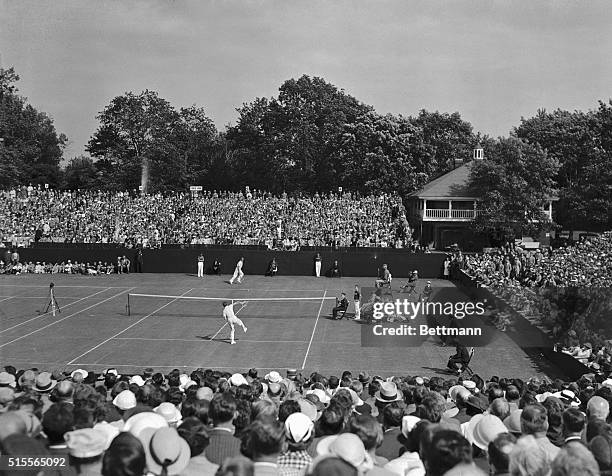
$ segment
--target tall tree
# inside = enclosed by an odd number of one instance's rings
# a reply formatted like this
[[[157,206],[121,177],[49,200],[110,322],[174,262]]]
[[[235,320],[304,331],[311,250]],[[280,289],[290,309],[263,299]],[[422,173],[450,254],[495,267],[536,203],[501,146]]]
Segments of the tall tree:
[[[415,151],[415,168],[433,178],[449,171],[455,167],[458,160],[466,161],[470,160],[472,151],[480,139],[473,131],[472,125],[468,122],[463,120],[458,112],[451,113],[430,112],[422,109],[417,117],[411,118],[412,124],[421,130],[421,137],[419,143],[415,137],[415,145],[420,146]]]
[[[587,229],[602,230],[612,228],[612,188],[612,145],[610,141],[612,118],[610,105],[601,102],[598,110],[589,112],[557,110],[550,113],[542,109],[532,118],[521,120],[521,124],[513,131],[514,135],[533,144],[537,144],[546,150],[548,154],[558,160],[560,167],[556,178],[559,189],[559,201],[556,211],[557,220],[565,227],[572,229]]]
[[[208,188],[218,180],[224,181],[222,176],[218,174],[219,144],[224,142],[223,136],[219,135],[213,122],[206,114],[204,109],[193,106],[186,108],[181,108],[179,112],[181,123],[179,130],[177,145],[183,155],[186,179],[189,184],[206,186]]]
[[[349,190],[358,190],[366,193],[397,192],[401,196],[405,196],[421,186],[427,181],[427,175],[416,171],[414,163],[415,145],[415,138],[420,139],[420,130],[408,119],[391,115],[382,116],[370,111],[353,123],[346,125],[339,151],[341,162],[340,176],[342,185]]]
[[[120,187],[133,189],[140,185],[147,187],[152,167],[158,172],[174,167],[184,171],[184,159],[182,163],[174,145],[181,128],[181,116],[165,99],[159,97],[157,92],[146,90],[138,95],[130,92],[112,99],[110,103],[97,117],[100,122],[100,126],[90,139],[87,149],[92,156],[102,158],[114,165],[111,169],[115,183]],[[154,176],[152,182],[158,188],[165,180],[163,176]],[[160,161],[170,163],[161,165]],[[173,174],[172,179],[178,178]],[[181,184],[176,182],[175,187]],[[160,152],[170,153],[166,155]]]
[[[475,196],[480,197],[478,208],[479,212],[474,224],[476,230],[490,235],[494,240],[505,241],[521,235],[532,236],[551,228],[552,222],[544,215],[542,208],[545,203],[556,195],[554,178],[559,167],[557,160],[549,155],[538,145],[533,145],[516,138],[501,138],[485,149],[486,160],[474,162],[471,168],[469,185]]]
[[[284,82],[276,99],[259,99],[238,109],[240,116],[237,125],[228,130],[228,138],[236,153],[236,165],[240,168],[249,163],[250,170],[237,170],[251,183],[267,189],[303,191],[330,190],[336,186],[340,163],[338,152],[345,126],[355,122],[357,118],[370,111],[371,107],[364,105],[351,96],[321,78],[304,75],[298,79],[291,79]]]
[[[26,183],[41,184],[47,183],[53,186],[58,186],[60,178],[60,161],[62,157],[63,147],[67,139],[64,135],[56,132],[52,119],[29,104],[26,98],[17,94],[18,88],[14,85],[19,79],[13,68],[5,69],[0,69],[0,187],[12,187]]]
[[[92,159],[86,156],[72,158],[64,170],[62,187],[71,190],[100,188],[100,184],[98,180],[98,170]]]

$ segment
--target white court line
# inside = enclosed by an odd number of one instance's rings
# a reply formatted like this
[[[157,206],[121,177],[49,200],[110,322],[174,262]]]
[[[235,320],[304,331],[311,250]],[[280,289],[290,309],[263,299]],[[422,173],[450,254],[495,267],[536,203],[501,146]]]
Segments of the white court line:
[[[11,287],[30,288],[48,288],[48,285],[32,285],[10,284],[0,284],[0,287],[11,286]],[[106,286],[77,285],[55,285],[55,288],[102,288]],[[127,286],[109,286],[106,288],[127,288]],[[133,289],[135,288],[130,288]]]
[[[121,331],[103,341],[72,360],[65,365],[71,365],[77,360],[88,354],[94,350],[100,347],[106,343],[122,334],[131,328],[135,326],[154,314],[158,312],[163,309],[177,300],[178,299],[173,299],[173,300],[163,305],[158,308]],[[185,292],[183,296],[193,290],[193,288]]]
[[[34,317],[15,325],[11,327],[0,331],[0,335],[1,334],[32,321],[39,319],[53,312],[52,310]],[[59,309],[64,309],[73,305],[81,301],[95,296],[109,290],[110,288],[105,288],[105,289],[79,299],[76,301],[67,304]],[[46,296],[47,299],[50,296]]]
[[[129,288],[99,302],[74,313],[40,328],[10,341],[0,345],[0,348],[20,340],[31,335],[39,332],[45,329],[76,315],[93,308],[103,303],[113,299],[135,288]]]
[[[11,296],[7,298],[11,299],[9,298],[20,299],[42,299],[49,298],[49,295],[43,296],[22,296],[16,295],[18,296]],[[75,296],[61,296],[61,299],[78,299],[81,297]],[[0,296],[1,297],[6,297],[4,296]],[[3,301],[1,300],[0,300],[1,303]],[[105,289],[109,289],[111,288],[107,288]]]
[[[305,366],[310,349],[313,341],[317,326],[320,317],[323,304],[325,302],[327,290],[326,291],[325,289],[323,298],[321,299],[321,303],[318,311],[314,327],[311,336],[310,341],[301,367],[302,371],[305,367]]]
[[[13,299],[17,296],[8,296],[10,297],[5,297],[2,299],[0,299],[0,302],[2,302],[12,299]]]
[[[208,340],[213,341],[216,336],[227,326],[227,322],[226,321],[221,328]]]
[[[157,338],[135,337],[119,337],[114,340],[134,340],[157,341],[168,341],[191,342],[200,342],[210,340],[205,338],[194,339],[182,338]],[[259,340],[237,339],[241,342],[266,343],[306,343],[309,341],[297,340]]]

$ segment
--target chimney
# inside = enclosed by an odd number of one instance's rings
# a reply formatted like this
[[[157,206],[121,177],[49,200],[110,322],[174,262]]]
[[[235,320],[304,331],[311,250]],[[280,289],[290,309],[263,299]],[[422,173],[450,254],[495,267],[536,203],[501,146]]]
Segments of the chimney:
[[[474,150],[473,151],[473,160],[475,161],[480,160],[484,160],[484,153],[481,144],[478,144]]]

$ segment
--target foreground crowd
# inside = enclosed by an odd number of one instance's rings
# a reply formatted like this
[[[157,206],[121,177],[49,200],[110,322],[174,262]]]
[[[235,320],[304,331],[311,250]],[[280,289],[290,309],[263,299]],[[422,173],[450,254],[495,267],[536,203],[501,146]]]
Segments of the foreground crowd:
[[[265,245],[271,248],[296,249],[301,246],[407,247],[410,243],[410,234],[404,208],[399,197],[386,195],[361,197],[348,194],[331,194],[303,197],[273,196],[264,192],[246,190],[238,193],[209,191],[194,197],[186,193],[147,195],[93,191],[79,191],[65,192],[30,187],[0,192],[0,240],[18,245],[34,240],[59,240],[75,243],[117,243],[131,247],[156,247],[165,244],[210,244]]]
[[[570,476],[612,474],[612,430],[609,407],[612,402],[612,379],[601,380],[587,374],[574,383],[533,378],[528,381],[493,377],[487,383],[475,374],[470,380],[414,377],[382,379],[361,372],[357,377],[345,371],[340,378],[315,373],[305,380],[293,370],[283,376],[275,371],[261,377],[254,368],[244,375],[199,369],[188,375],[175,370],[165,375],[146,368],[142,375],[120,376],[116,369],[108,369],[100,376],[80,368],[68,375],[7,367],[0,374],[0,451],[2,455],[52,456],[55,462],[66,460],[65,467],[45,470],[47,474],[123,476],[158,475],[329,475],[428,476],[457,475]],[[25,470],[6,474],[29,474]]]

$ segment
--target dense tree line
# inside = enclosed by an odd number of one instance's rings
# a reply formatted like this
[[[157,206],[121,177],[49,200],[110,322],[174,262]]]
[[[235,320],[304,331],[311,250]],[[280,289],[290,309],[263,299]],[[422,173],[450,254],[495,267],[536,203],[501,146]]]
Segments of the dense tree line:
[[[201,107],[176,108],[154,91],[129,92],[114,98],[97,116],[99,123],[86,148],[90,156],[75,157],[60,171],[61,149],[67,138],[55,131],[51,118],[33,108],[16,90],[17,75],[11,70],[0,70],[0,158],[0,186],[8,187],[29,182],[69,188],[87,188],[115,190],[135,189],[145,182],[149,192],[183,189],[190,185],[200,185],[207,189],[243,189],[245,185],[278,193],[311,193],[342,189],[364,193],[396,192],[405,197],[430,180],[454,168],[458,160],[468,160],[475,145],[482,142],[487,160],[472,166],[471,181],[475,193],[482,197],[482,213],[475,227],[506,237],[517,229],[550,227],[541,214],[541,203],[550,195],[559,197],[555,221],[573,229],[612,229],[612,103],[601,103],[595,111],[539,111],[535,117],[522,120],[507,138],[494,139],[475,133],[471,125],[459,115],[421,110],[416,116],[384,115],[321,78],[305,76],[283,82],[276,98],[256,98],[238,108],[237,122],[220,132]]]
[[[7,69],[0,68],[0,188],[5,188],[16,185],[30,182],[37,183],[47,183],[53,186],[59,186],[61,182],[60,162],[66,138],[62,133],[58,135],[51,119],[44,113],[38,111],[28,103],[26,98],[18,94],[18,90],[15,83],[20,79],[13,68]]]

